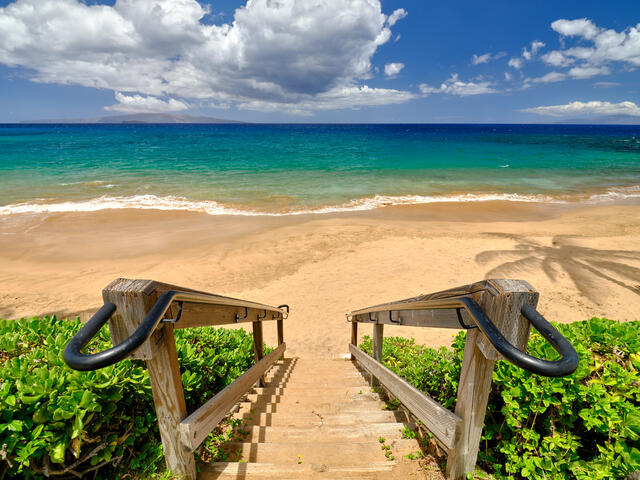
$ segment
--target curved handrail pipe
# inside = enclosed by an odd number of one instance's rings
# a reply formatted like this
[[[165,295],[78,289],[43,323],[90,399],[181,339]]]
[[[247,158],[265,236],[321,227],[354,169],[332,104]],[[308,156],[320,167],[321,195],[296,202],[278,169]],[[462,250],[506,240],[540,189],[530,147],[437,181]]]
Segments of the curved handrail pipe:
[[[365,321],[371,320],[371,314],[385,311],[431,310],[456,309],[460,320],[459,309],[465,309],[475,324],[471,326],[461,322],[462,328],[473,328],[477,326],[500,354],[508,361],[519,367],[536,374],[549,377],[560,377],[569,375],[577,369],[579,358],[575,349],[535,308],[529,305],[522,306],[521,314],[533,325],[561,356],[559,360],[551,361],[534,357],[524,352],[513,345],[506,339],[480,306],[472,297],[460,297],[448,299],[442,299],[381,305],[358,310],[351,313],[352,320],[356,315],[363,315]]]
[[[163,321],[165,314],[173,302],[179,302],[218,305],[225,304],[223,297],[192,292],[170,290],[163,293],[149,311],[133,334],[125,340],[117,345],[104,351],[92,354],[82,354],[81,351],[91,340],[116,311],[116,305],[108,302],[100,308],[70,341],[64,351],[64,360],[71,368],[82,371],[94,370],[112,365],[125,358],[143,344],[155,330],[159,323]],[[257,306],[264,311],[264,305],[246,302],[247,306],[252,308]],[[276,311],[285,314],[279,307]]]

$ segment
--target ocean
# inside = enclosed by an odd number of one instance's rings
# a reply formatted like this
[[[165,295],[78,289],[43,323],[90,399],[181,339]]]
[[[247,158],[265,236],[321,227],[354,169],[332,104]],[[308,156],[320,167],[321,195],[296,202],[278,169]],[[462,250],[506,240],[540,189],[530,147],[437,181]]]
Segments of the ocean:
[[[336,125],[314,124],[153,125],[139,124],[103,125],[0,125],[0,215],[46,212],[89,211],[112,208],[131,208],[198,211],[216,215],[290,215],[365,210],[401,204],[503,200],[517,202],[582,203],[603,203],[640,197],[640,126],[550,125]]]

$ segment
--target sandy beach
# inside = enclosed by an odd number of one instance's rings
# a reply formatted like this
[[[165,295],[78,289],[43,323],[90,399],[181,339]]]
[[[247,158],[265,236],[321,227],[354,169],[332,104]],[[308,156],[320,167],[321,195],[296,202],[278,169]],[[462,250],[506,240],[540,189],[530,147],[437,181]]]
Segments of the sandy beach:
[[[101,304],[101,289],[117,277],[148,278],[192,288],[276,305],[288,302],[293,312],[284,326],[289,355],[328,357],[345,353],[350,332],[344,314],[356,308],[467,284],[485,278],[517,278],[526,280],[541,292],[539,310],[552,321],[569,322],[600,316],[626,321],[640,319],[640,205],[570,206],[489,202],[480,204],[443,204],[389,208],[345,214],[266,217],[211,216],[197,213],[129,210],[31,215],[13,215],[0,218],[0,319],[49,314],[87,319]],[[398,327],[386,329],[387,334],[409,335],[432,346],[447,345],[455,331]],[[275,326],[265,328],[265,340],[272,345],[275,341]]]

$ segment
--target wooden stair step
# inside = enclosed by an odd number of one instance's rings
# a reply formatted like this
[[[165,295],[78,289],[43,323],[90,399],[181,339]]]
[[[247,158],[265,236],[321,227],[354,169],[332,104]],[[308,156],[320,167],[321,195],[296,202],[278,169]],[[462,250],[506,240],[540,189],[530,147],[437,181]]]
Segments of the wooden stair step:
[[[284,389],[284,393],[280,394],[250,394],[246,395],[244,401],[257,404],[272,403],[280,405],[300,404],[302,403],[309,404],[333,402],[335,401],[344,402],[348,401],[357,404],[364,401],[384,402],[384,398],[380,394],[371,392],[366,393],[361,389],[353,388],[348,391],[345,389],[337,390],[330,393],[326,392],[319,393],[307,389],[296,392],[289,392]]]
[[[259,413],[286,414],[290,413],[292,414],[308,412],[316,412],[322,414],[329,414],[350,413],[366,415],[372,412],[382,411],[385,404],[381,402],[372,400],[350,401],[345,401],[335,402],[318,400],[312,403],[289,403],[285,404],[275,403],[256,403],[244,402],[239,404],[238,413],[251,412]]]
[[[356,439],[360,441],[371,440],[377,441],[381,437],[388,439],[402,439],[402,431],[406,424],[401,423],[363,423],[352,425],[319,425],[308,427],[274,426],[249,426],[239,430],[246,430],[247,434],[242,437],[242,441],[255,443],[260,442],[296,442],[305,441],[312,437],[318,443],[330,443],[343,440]]]
[[[231,454],[232,460],[241,460],[247,462],[269,462],[283,464],[298,464],[298,462],[316,464],[341,465],[352,465],[356,462],[362,465],[366,465],[371,462],[382,462],[386,460],[385,454],[388,450],[383,450],[381,444],[376,441],[354,442],[334,442],[324,444],[312,441],[307,442],[285,443],[263,443],[229,442],[220,447]],[[390,439],[386,443],[395,457],[399,459],[404,455],[417,451],[419,447],[417,441],[412,439]]]
[[[286,385],[282,387],[253,387],[250,393],[261,395],[303,395],[310,394],[317,395],[320,393],[318,387],[301,387],[293,385],[291,386]],[[372,393],[372,388],[368,385],[366,386],[347,387],[327,386],[322,388],[321,391],[322,395],[328,394],[333,398],[339,395],[346,395],[365,394]]]
[[[242,419],[246,425],[275,426],[299,426],[303,427],[321,425],[353,425],[365,423],[397,423],[406,421],[404,414],[400,411],[391,411],[379,410],[363,413],[357,413],[323,414],[305,413],[287,414],[286,412],[280,413],[239,412],[234,414],[232,418]]]
[[[375,474],[379,472],[391,472],[395,462],[384,461],[386,462],[375,462],[362,466],[315,464],[306,463],[298,464],[252,463],[220,462],[200,465],[201,469],[198,475],[198,480],[236,480],[240,479],[263,480],[293,480],[315,478],[321,478],[325,480],[334,479],[341,479],[366,480],[373,479]]]

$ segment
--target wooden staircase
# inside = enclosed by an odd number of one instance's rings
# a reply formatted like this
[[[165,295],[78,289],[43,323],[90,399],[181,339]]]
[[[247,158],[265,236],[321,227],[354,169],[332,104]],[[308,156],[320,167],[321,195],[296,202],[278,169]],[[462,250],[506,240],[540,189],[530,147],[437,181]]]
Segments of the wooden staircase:
[[[234,461],[203,464],[197,478],[226,480],[249,479],[261,480],[322,478],[327,479],[384,479],[399,478],[393,471],[404,455],[419,452],[417,440],[402,438],[403,428],[409,425],[402,411],[385,410],[386,403],[380,394],[373,392],[364,375],[349,360],[287,358],[277,361],[264,377],[264,387],[254,387],[239,405],[234,417],[243,420],[242,432],[247,432],[223,447]]]

